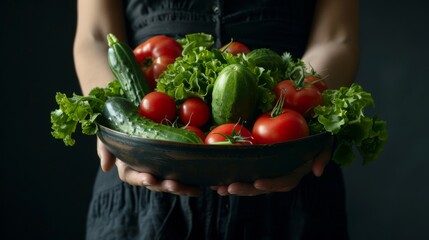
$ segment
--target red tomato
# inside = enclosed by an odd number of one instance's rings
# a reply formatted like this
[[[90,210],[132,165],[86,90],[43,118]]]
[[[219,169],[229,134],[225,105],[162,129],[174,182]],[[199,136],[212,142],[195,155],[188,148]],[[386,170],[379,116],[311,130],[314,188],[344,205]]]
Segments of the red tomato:
[[[214,144],[218,143],[233,144],[255,144],[256,142],[251,133],[247,128],[239,124],[231,123],[225,123],[227,124],[222,124],[216,127],[209,132],[206,137],[204,141],[205,144]]]
[[[140,103],[140,115],[141,115],[158,123],[162,123],[170,121],[174,121],[176,117],[176,104],[173,98],[165,93],[159,92],[151,92],[145,95]]]
[[[180,109],[180,117],[182,121],[184,124],[193,126],[200,127],[207,123],[210,118],[211,114],[208,104],[201,99],[199,98],[190,98],[188,99],[187,99],[181,104]]]
[[[323,104],[323,97],[321,93],[315,86],[311,85],[305,85],[299,89],[296,88],[291,80],[284,80],[279,82],[274,89],[275,94],[277,99],[279,99],[281,94],[284,94],[284,103],[283,107],[292,109],[300,113],[305,116],[309,116],[312,112],[312,109],[317,106]]]
[[[304,117],[299,113],[291,109],[283,109],[282,113],[274,117],[271,117],[271,112],[266,113],[260,116],[255,122],[252,129],[252,134],[256,141],[260,144],[268,144],[284,142],[305,137],[309,135],[309,129],[306,121]]]
[[[244,44],[240,42],[233,41],[233,42],[227,44],[221,47],[220,51],[225,51],[230,53],[234,55],[236,55],[240,53],[246,54],[250,52],[249,48]]]
[[[194,132],[202,141],[203,143],[204,141],[206,136],[204,132],[199,128],[194,126],[188,125],[187,124],[184,128],[184,129]]]
[[[133,52],[137,60],[140,64],[143,71],[146,79],[149,83],[153,90],[156,86],[156,80],[162,72],[166,70],[167,66],[175,61],[175,59],[181,55],[182,49],[181,45],[174,39],[166,36],[161,35],[150,38],[135,48]]]
[[[314,75],[310,75],[305,77],[304,82],[306,84],[311,84],[317,88],[318,88],[320,92],[322,92],[328,89],[327,83],[322,79],[321,80],[320,76]]]

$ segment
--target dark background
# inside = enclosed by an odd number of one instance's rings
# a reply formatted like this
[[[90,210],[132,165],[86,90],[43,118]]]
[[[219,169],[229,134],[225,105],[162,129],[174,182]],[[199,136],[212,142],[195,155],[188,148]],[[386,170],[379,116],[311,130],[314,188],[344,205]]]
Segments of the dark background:
[[[61,141],[53,139],[50,134],[50,112],[56,108],[54,97],[56,92],[80,93],[72,60],[72,43],[75,29],[76,11],[76,1],[24,1],[2,0],[1,5],[0,71],[1,121],[1,192],[0,202],[1,212],[0,239],[83,239],[86,214],[93,181],[98,167],[98,159],[95,152],[95,137],[78,135],[75,147],[65,147]],[[361,64],[357,80],[367,91],[372,92],[377,105],[372,111],[388,122],[390,138],[380,158],[368,166],[361,166],[359,158],[352,166],[343,169],[346,181],[350,234],[352,240],[393,239],[429,239],[429,206],[429,189],[427,180],[429,165],[429,131],[427,61],[429,39],[427,28],[429,3],[423,0],[410,0],[403,2],[369,0],[361,2]]]

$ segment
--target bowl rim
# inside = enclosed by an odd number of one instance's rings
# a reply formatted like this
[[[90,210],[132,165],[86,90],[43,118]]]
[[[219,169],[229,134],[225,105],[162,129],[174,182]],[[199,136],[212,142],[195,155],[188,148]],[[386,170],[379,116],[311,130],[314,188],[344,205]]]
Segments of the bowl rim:
[[[188,147],[205,149],[209,148],[210,149],[217,149],[221,150],[230,149],[260,149],[272,147],[280,147],[301,142],[311,138],[317,137],[321,137],[324,135],[331,134],[328,132],[323,132],[314,134],[304,137],[284,142],[267,144],[250,144],[242,145],[238,144],[234,145],[230,144],[206,144],[186,143],[173,141],[154,139],[145,138],[121,132],[108,127],[98,123],[99,129],[96,135],[102,134],[103,131],[112,133],[117,136],[121,136],[143,143],[153,144],[168,145],[170,146],[175,145],[182,147]]]

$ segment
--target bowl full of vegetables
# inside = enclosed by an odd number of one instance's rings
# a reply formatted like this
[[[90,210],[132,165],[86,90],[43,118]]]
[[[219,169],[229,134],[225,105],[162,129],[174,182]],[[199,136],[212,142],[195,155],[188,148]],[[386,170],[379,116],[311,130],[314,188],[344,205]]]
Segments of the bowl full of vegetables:
[[[219,49],[213,47],[213,36],[197,32],[177,41],[164,36],[151,39],[132,49],[109,33],[108,38],[109,46],[108,55],[109,65],[116,79],[105,88],[94,88],[86,97],[74,94],[70,97],[63,93],[57,93],[56,98],[59,108],[51,112],[52,135],[70,146],[76,144],[72,136],[79,124],[84,134],[96,135],[114,155],[138,171],[147,172],[160,178],[177,180],[185,184],[218,185],[234,182],[251,182],[260,178],[268,178],[286,175],[306,162],[311,160],[319,153],[330,138],[335,138],[336,143],[332,160],[344,167],[355,159],[356,150],[361,156],[365,164],[377,159],[387,139],[386,122],[365,114],[365,108],[375,105],[372,96],[356,83],[339,89],[329,89],[323,79],[313,71],[308,71],[304,63],[287,53],[280,55],[268,48],[241,51],[229,48],[236,45],[230,43]],[[155,58],[170,59],[161,66],[151,68],[150,63],[162,63]],[[153,48],[165,46],[165,42],[174,43],[165,52]],[[155,69],[163,69],[154,73]]]

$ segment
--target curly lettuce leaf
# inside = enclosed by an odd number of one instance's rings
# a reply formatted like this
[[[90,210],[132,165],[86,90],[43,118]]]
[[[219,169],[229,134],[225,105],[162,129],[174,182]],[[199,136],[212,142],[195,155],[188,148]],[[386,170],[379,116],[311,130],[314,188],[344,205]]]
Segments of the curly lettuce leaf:
[[[306,65],[302,59],[296,58],[296,59],[288,52],[284,52],[281,57],[283,61],[286,66],[286,70],[284,74],[284,78],[287,79],[294,79],[292,80],[299,79],[301,76],[298,74],[300,73],[294,70],[298,68],[306,69]]]
[[[204,100],[208,100],[215,81],[219,72],[225,67],[226,62],[222,55],[217,53],[213,50],[197,47],[180,57],[173,63],[169,65],[166,71],[162,73],[158,79],[156,90],[157,91],[166,93],[177,100],[182,100],[191,97],[198,97]]]
[[[165,93],[173,97],[177,102],[192,97],[197,97],[207,102],[211,102],[211,95],[214,83],[219,73],[227,66],[235,63],[239,63],[248,67],[257,76],[259,89],[258,87],[259,100],[258,109],[262,111],[266,111],[272,108],[274,96],[271,90],[274,88],[275,84],[270,72],[256,66],[248,61],[245,55],[241,54],[235,56],[229,53],[221,51],[214,47],[214,39],[212,35],[202,33],[188,34],[182,39],[177,40],[183,47],[182,55],[173,63],[169,65],[166,71],[161,74],[157,81],[156,91]]]
[[[363,90],[362,86],[354,83],[349,87],[343,87],[337,90],[327,90],[323,93],[324,99],[324,105],[314,108],[314,116],[310,121],[309,125],[312,132],[314,133],[326,131],[336,136],[337,144],[333,154],[333,160],[340,165],[345,166],[350,165],[356,157],[354,149],[361,155],[364,165],[377,159],[380,153],[381,153],[388,138],[387,129],[387,122],[378,119],[376,116],[370,117],[365,115],[365,111],[369,106],[374,107],[375,104],[371,94]]]
[[[189,34],[184,37],[185,38],[179,39],[178,38],[177,42],[182,45],[183,48],[182,55],[186,55],[190,52],[195,48],[203,48],[208,49],[214,46],[214,38],[212,35],[204,33],[192,33],[194,34]]]
[[[96,88],[92,89],[88,96],[83,96],[73,93],[72,97],[68,97],[66,94],[58,92],[55,97],[58,108],[52,111],[50,115],[51,122],[52,136],[57,139],[62,139],[66,146],[72,146],[76,143],[72,136],[80,122],[82,133],[88,135],[93,135],[97,133],[98,129],[96,122],[97,117],[101,114],[106,100],[110,97],[115,96],[124,96],[120,84],[116,81],[112,81],[107,88]]]

